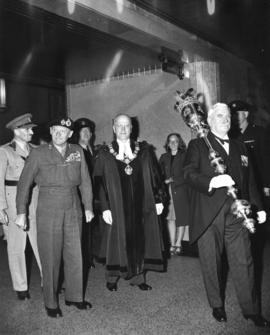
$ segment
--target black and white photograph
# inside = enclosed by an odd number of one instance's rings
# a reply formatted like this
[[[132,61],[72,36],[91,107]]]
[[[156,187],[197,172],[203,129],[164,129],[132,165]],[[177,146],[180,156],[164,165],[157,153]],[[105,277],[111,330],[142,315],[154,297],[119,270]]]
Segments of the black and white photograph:
[[[270,333],[270,27],[270,2],[266,0],[0,0],[0,335],[265,335]]]

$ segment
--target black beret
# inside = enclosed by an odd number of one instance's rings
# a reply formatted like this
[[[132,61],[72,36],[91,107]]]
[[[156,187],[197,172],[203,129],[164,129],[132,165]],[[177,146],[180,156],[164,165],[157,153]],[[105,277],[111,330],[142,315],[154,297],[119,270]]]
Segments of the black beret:
[[[74,123],[72,119],[68,117],[66,117],[62,118],[56,119],[50,122],[50,127],[55,126],[60,126],[65,127],[71,130],[75,129],[74,128]]]
[[[231,113],[234,113],[238,111],[248,111],[250,110],[250,106],[247,102],[240,100],[235,100],[231,102],[228,105],[231,111]]]

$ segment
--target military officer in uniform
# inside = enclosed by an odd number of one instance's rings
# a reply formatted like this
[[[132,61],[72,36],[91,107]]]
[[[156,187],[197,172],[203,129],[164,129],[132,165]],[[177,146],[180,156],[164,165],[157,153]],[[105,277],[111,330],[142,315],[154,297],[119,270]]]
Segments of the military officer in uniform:
[[[30,195],[25,199],[26,203],[26,208],[28,212],[28,225],[23,229],[15,224],[16,214],[16,201],[17,185],[27,157],[32,149],[30,143],[33,133],[32,128],[36,125],[31,122],[32,114],[24,114],[14,119],[5,126],[14,132],[14,139],[0,148],[0,220],[4,225],[5,233],[7,236],[7,247],[9,266],[14,290],[17,292],[17,296],[21,300],[29,299],[30,297],[28,289],[27,274],[25,254],[26,243],[28,238],[35,256],[41,274],[41,265],[37,246],[36,227],[36,208],[38,192],[37,187],[33,188],[29,209],[28,204],[30,199]]]
[[[39,188],[39,196],[37,210],[37,237],[44,277],[43,289],[45,306],[48,316],[53,317],[63,316],[59,306],[57,292],[61,260],[63,257],[65,285],[65,303],[69,306],[74,306],[81,310],[91,308],[91,304],[83,299],[83,279],[82,262],[81,239],[82,217],[81,205],[77,188],[79,187],[82,201],[84,205],[86,222],[90,222],[93,218],[92,203],[92,186],[83,152],[81,147],[67,142],[72,135],[73,121],[69,118],[63,118],[52,122],[50,129],[52,143],[43,145],[33,150],[27,160],[18,185],[17,202],[17,222],[21,225],[25,225],[27,199],[31,186],[35,181]]]

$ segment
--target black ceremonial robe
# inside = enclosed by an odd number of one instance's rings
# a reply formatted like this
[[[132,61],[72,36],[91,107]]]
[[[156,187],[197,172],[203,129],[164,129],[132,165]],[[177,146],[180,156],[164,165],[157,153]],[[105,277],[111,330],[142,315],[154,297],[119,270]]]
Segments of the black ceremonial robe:
[[[151,147],[146,142],[142,142],[137,157],[129,164],[133,170],[132,175],[127,175],[124,170],[126,166],[124,162],[117,160],[113,154],[109,152],[109,148],[105,146],[101,148],[97,156],[95,164],[94,175],[96,183],[99,187],[99,192],[102,211],[111,209],[113,222],[112,225],[106,225],[105,233],[103,237],[103,241],[99,256],[105,260],[108,275],[117,276],[128,278],[147,270],[160,271],[164,271],[163,250],[163,246],[161,233],[160,220],[156,213],[156,208],[155,204],[162,202],[163,195],[161,178],[159,173],[158,164]],[[118,143],[113,141],[112,145],[115,151],[118,152]],[[134,153],[135,144],[131,142],[131,148]]]

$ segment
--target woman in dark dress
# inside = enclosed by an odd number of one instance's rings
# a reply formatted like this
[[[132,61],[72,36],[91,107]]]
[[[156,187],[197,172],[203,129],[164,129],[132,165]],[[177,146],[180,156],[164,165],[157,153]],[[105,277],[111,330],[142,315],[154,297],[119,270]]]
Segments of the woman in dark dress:
[[[167,152],[161,155],[160,160],[160,164],[164,182],[167,185],[170,198],[168,209],[167,221],[170,240],[170,251],[171,255],[182,255],[182,248],[181,244],[189,218],[189,210],[188,187],[185,182],[183,176],[183,166],[186,150],[186,146],[179,133],[172,133],[168,135],[165,146]]]

